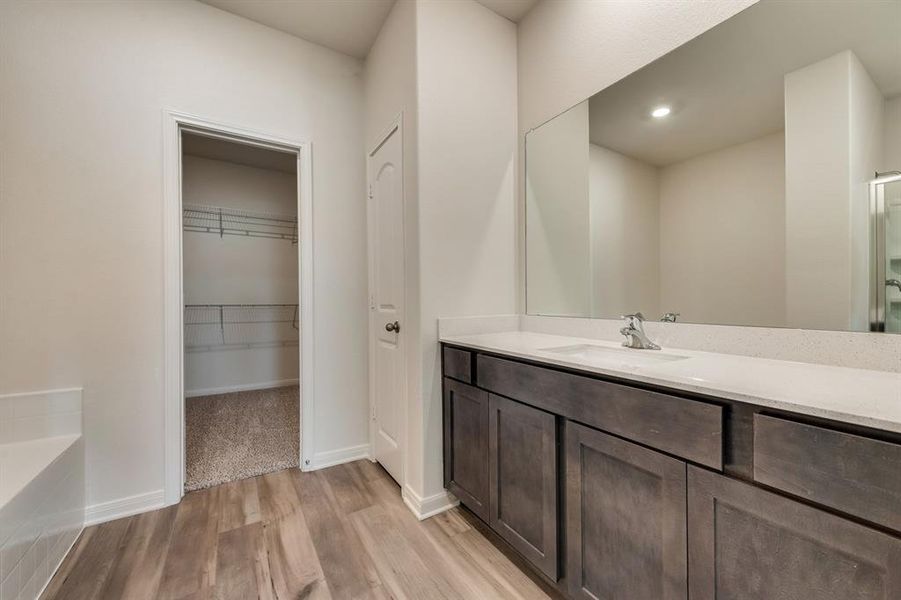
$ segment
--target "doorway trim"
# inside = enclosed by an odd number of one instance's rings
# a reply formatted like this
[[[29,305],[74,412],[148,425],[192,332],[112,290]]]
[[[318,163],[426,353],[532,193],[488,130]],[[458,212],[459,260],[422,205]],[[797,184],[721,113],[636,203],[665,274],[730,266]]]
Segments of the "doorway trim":
[[[309,140],[292,139],[167,108],[163,112],[163,327],[162,377],[164,402],[164,504],[169,505],[179,503],[184,493],[185,464],[184,397],[184,352],[182,244],[182,164],[181,135],[183,131],[297,154],[297,208],[299,223],[298,295],[300,306],[300,344],[299,351],[301,443],[299,461],[301,468],[308,467],[313,455],[315,402],[314,369],[313,239],[312,146]]]
[[[369,160],[388,139],[391,135],[398,135],[401,145],[401,161],[405,159],[406,150],[403,134],[403,112],[401,112],[381,131],[370,146],[366,154],[366,207],[367,217],[368,317],[367,321],[368,327],[367,342],[369,375],[368,380],[370,461],[375,462],[375,437],[376,433],[375,420],[375,353],[373,349],[377,340],[373,334],[373,322],[375,318],[375,292],[374,269],[375,250],[374,215],[370,195],[373,173],[370,172]],[[408,399],[407,378],[409,342],[412,336],[408,336],[401,341],[403,352],[402,362],[405,374],[402,390],[403,390],[400,440],[402,457],[401,462],[401,480],[399,484],[402,490],[406,489],[407,460],[408,454],[407,435]],[[404,278],[403,300],[404,304],[404,318],[408,315],[407,308],[409,304],[407,295],[408,283],[406,264],[407,251],[406,244],[407,191],[405,183],[406,169],[403,170],[404,176],[401,180],[402,212],[403,216],[402,235],[404,263],[401,268]],[[411,331],[405,322],[406,333]]]

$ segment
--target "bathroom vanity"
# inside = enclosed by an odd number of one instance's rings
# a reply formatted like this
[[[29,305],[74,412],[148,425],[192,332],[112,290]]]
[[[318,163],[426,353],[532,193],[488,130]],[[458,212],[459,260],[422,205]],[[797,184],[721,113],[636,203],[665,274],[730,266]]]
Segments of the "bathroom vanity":
[[[618,349],[616,344],[511,331],[503,334],[454,337],[442,339],[444,478],[446,488],[520,554],[539,574],[569,598],[705,599],[812,598],[834,600],[901,598],[901,419],[895,419],[901,397],[898,374],[837,368],[813,365],[686,351],[643,351]],[[841,404],[842,386],[854,384],[867,402]],[[722,385],[710,373],[721,373]]]
[[[523,322],[557,320],[541,329],[608,340],[539,334],[526,328],[475,335],[442,335],[445,487],[569,598],[644,600],[848,600],[901,599],[901,345],[884,337],[901,331],[901,136],[901,56],[897,44],[901,2],[784,2],[761,0],[671,52],[612,83],[545,122],[526,122],[524,139]],[[813,347],[851,338],[845,334],[800,336],[800,329],[859,333],[854,342],[875,360],[855,362],[881,371],[738,356],[805,356],[809,363],[852,364],[843,360],[821,361]],[[727,354],[667,348],[680,337],[692,348],[710,348],[713,340],[730,340]],[[766,327],[770,346],[754,349],[752,327]],[[614,341],[616,330],[626,337],[627,350]],[[578,62],[560,69],[586,72]]]

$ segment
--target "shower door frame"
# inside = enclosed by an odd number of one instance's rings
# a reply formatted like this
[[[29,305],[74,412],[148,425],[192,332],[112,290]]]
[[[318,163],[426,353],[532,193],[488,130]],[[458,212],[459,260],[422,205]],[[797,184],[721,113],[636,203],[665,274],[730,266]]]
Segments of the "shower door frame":
[[[300,449],[299,464],[304,471],[310,469],[315,447],[313,423],[315,408],[313,353],[314,344],[313,265],[313,221],[312,145],[308,138],[294,139],[167,108],[163,110],[163,219],[164,247],[163,338],[162,377],[164,400],[164,486],[161,506],[179,503],[184,493],[185,466],[184,403],[184,347],[182,251],[181,133],[186,132],[297,154],[297,207],[299,234],[298,289],[300,332],[299,361],[300,391],[299,416],[300,422]]]
[[[870,331],[877,332],[885,332],[886,316],[887,289],[885,284],[887,277],[886,233],[885,228],[886,211],[885,202],[885,185],[901,180],[901,174],[894,173],[878,176],[869,183],[871,241],[870,246],[871,285],[870,294]]]

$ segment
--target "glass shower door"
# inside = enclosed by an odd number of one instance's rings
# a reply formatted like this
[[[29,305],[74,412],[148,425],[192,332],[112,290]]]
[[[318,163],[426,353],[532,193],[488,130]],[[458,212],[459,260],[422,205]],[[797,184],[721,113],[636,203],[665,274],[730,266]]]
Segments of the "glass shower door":
[[[875,234],[874,256],[875,260],[873,288],[875,293],[873,324],[872,328],[878,331],[901,333],[901,174],[893,174],[878,178],[872,185],[872,203]]]
[[[885,211],[884,226],[885,252],[885,283],[886,287],[885,316],[885,328],[887,332],[901,333],[901,178],[883,184],[883,195]]]

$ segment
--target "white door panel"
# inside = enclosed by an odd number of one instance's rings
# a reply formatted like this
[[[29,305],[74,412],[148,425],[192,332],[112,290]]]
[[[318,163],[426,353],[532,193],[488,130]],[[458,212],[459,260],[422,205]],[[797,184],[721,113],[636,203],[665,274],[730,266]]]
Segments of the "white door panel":
[[[370,190],[369,196],[371,285],[370,346],[373,355],[370,363],[374,371],[372,375],[373,456],[400,484],[403,480],[403,456],[404,358],[403,341],[405,333],[403,314],[404,283],[403,272],[403,179],[401,134],[399,128],[395,128],[369,158]]]

